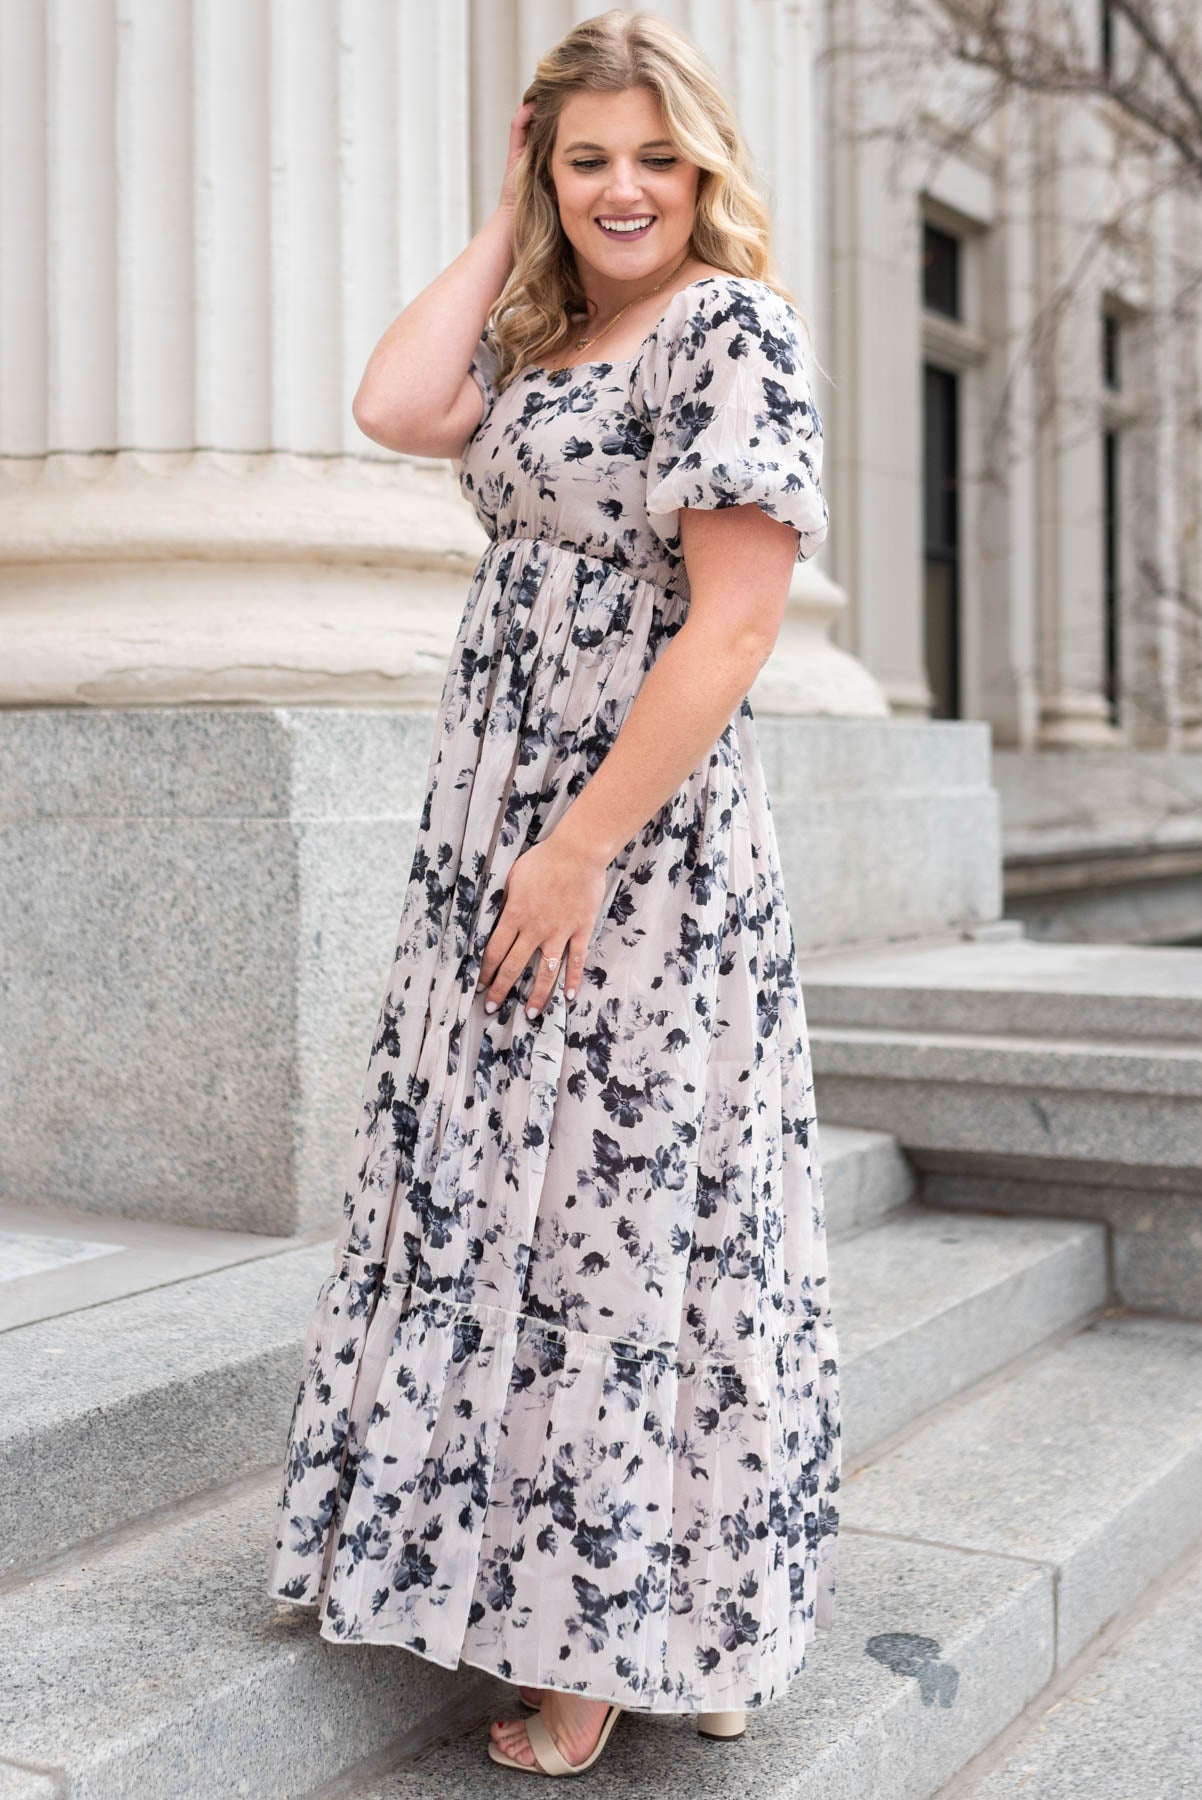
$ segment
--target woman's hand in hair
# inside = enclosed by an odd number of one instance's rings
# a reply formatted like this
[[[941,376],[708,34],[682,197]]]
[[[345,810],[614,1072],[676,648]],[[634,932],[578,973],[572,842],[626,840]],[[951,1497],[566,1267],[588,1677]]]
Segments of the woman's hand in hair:
[[[516,203],[517,171],[520,160],[525,151],[528,129],[534,110],[534,101],[522,101],[514,112],[510,126],[508,159],[498,202],[498,211],[512,213]]]

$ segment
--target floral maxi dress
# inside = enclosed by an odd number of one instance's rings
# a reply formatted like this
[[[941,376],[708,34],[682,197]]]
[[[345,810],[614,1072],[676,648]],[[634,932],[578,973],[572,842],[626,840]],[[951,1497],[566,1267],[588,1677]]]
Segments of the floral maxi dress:
[[[437,713],[426,795],[388,985],[376,1021],[336,1255],[315,1303],[289,1433],[268,1588],[280,1600],[317,1607],[325,1639],[398,1644],[435,1661],[659,1712],[751,1708],[771,1701],[804,1666],[808,1641],[833,1620],[841,1424],[810,1051],[772,816],[747,698],[688,778],[612,861],[579,992],[568,1002],[560,973],[540,1017],[526,1017],[534,958],[491,1016],[475,981],[513,861],[554,826],[611,747],[644,677],[689,612],[677,509],[753,503],[797,529],[799,561],[824,540],[828,513],[820,487],[821,422],[808,385],[797,315],[766,283],[724,274],[679,290],[635,357],[554,371],[528,366],[501,392],[488,326],[471,363],[485,403],[457,477],[490,539],[471,581]]]

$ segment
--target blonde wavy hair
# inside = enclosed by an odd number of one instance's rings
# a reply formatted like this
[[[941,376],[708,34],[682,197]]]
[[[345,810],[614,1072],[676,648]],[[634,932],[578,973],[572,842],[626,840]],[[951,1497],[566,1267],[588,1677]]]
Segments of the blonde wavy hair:
[[[686,34],[657,15],[614,8],[581,22],[541,58],[522,98],[535,103],[518,172],[513,223],[514,266],[489,316],[489,329],[498,353],[495,385],[502,390],[525,365],[559,353],[579,329],[579,316],[588,310],[571,245],[561,225],[550,166],[561,110],[570,96],[581,91],[609,94],[640,85],[651,90],[660,102],[666,132],[678,154],[701,168],[689,253],[718,268],[765,283],[790,304],[809,334],[793,296],[774,268],[769,248],[770,214],[753,183],[750,153],[713,72]]]

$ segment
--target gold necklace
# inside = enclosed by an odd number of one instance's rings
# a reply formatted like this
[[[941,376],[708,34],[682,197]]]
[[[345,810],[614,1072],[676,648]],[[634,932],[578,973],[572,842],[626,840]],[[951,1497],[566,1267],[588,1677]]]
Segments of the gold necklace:
[[[680,270],[688,259],[688,254],[660,283],[645,294],[636,297],[622,307],[608,323],[590,337],[577,339],[574,345],[578,351],[586,348],[607,332],[622,314],[630,306],[641,300],[652,297],[656,293]]]

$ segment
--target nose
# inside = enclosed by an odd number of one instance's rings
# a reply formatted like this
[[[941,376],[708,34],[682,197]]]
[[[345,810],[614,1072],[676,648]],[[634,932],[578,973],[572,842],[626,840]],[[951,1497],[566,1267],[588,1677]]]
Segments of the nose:
[[[641,186],[636,169],[632,165],[628,166],[621,163],[615,163],[607,190],[608,196],[616,203],[624,203],[631,198],[637,198],[641,191]]]

